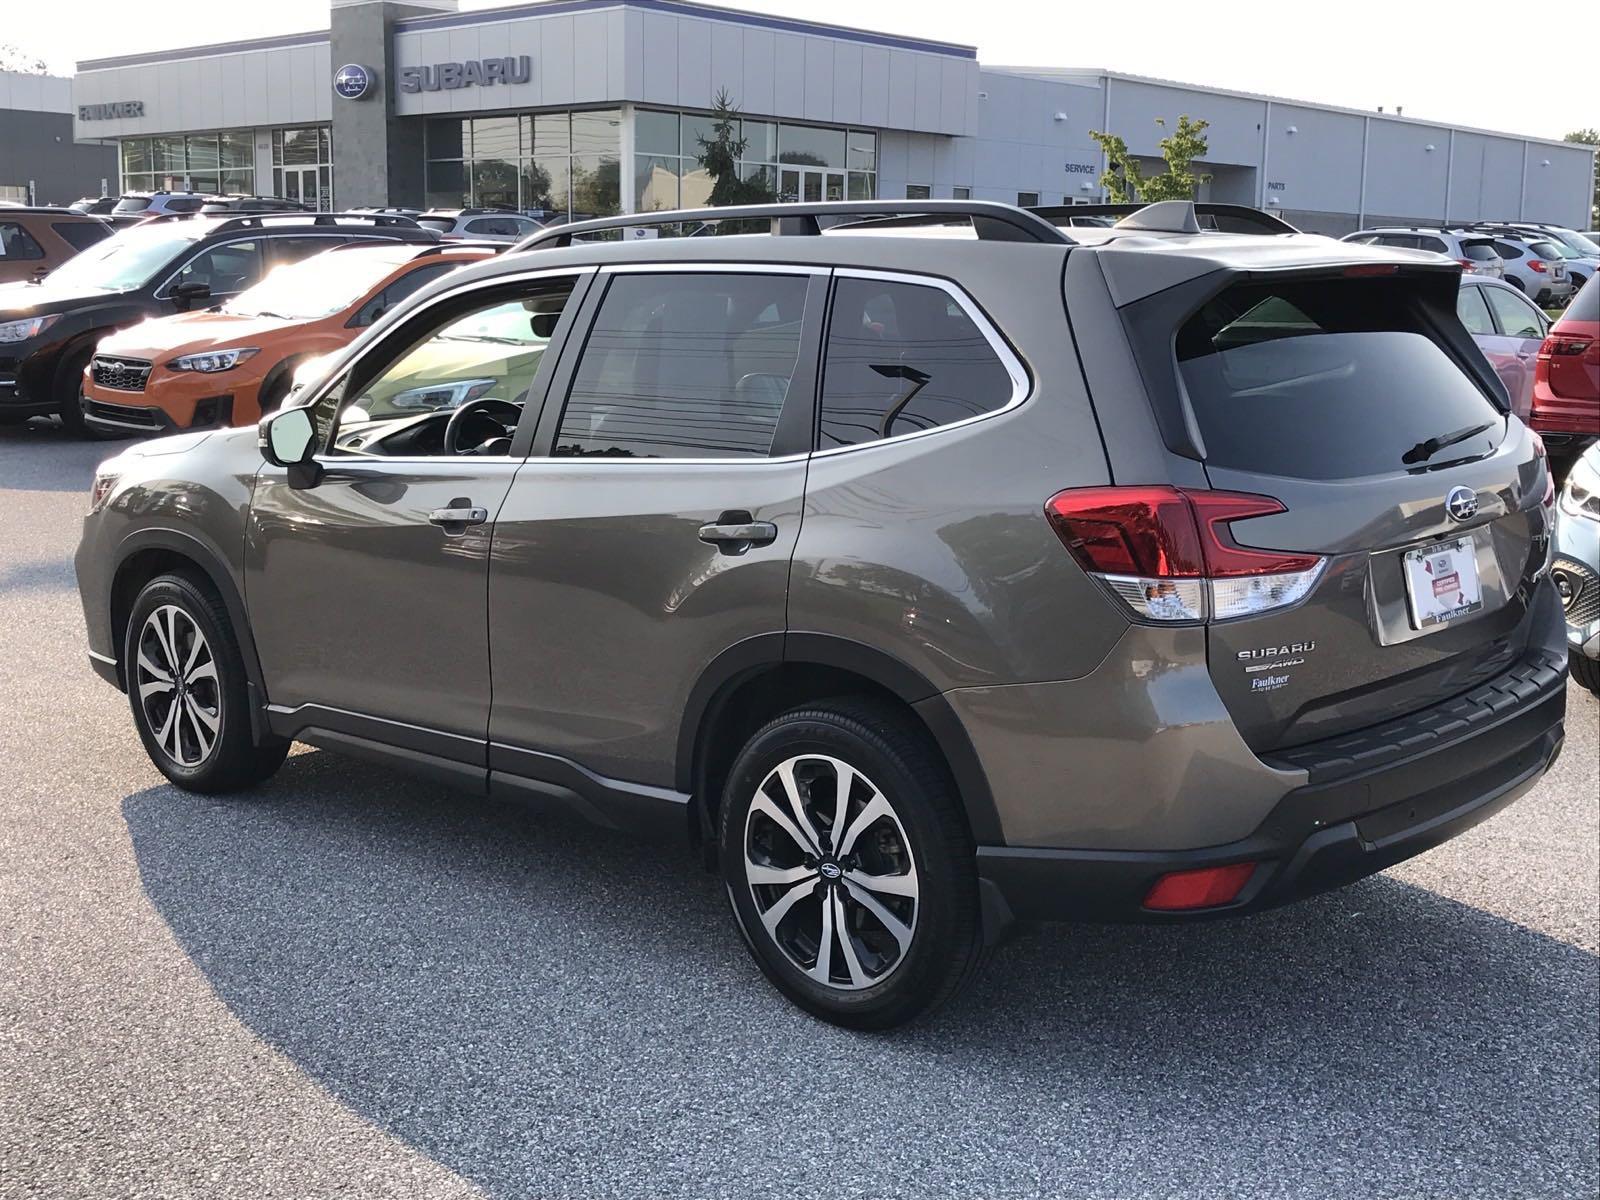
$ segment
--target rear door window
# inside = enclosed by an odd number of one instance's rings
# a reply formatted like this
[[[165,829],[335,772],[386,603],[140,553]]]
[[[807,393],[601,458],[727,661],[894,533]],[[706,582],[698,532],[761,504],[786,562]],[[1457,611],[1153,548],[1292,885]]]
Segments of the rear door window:
[[[1405,454],[1429,438],[1485,427],[1451,448],[1453,457],[1471,457],[1491,450],[1504,431],[1504,414],[1428,334],[1405,289],[1390,279],[1331,279],[1234,286],[1205,305],[1180,328],[1176,345],[1180,374],[1204,441],[1208,465],[1311,479],[1355,478],[1406,469]]]
[[[1485,289],[1475,286],[1465,286],[1459,290],[1457,306],[1458,316],[1470,334],[1489,336],[1496,334],[1496,330],[1483,294]]]
[[[797,360],[809,277],[797,274],[624,274],[613,276],[587,338],[559,424],[552,455],[634,458],[748,458],[769,456]]]
[[[1482,289],[1500,328],[1500,332],[1509,337],[1526,338],[1542,338],[1544,334],[1544,325],[1540,314],[1536,308],[1519,294],[1503,288]]]
[[[54,232],[76,250],[81,251],[112,235],[111,230],[100,221],[82,221],[80,222],[55,222],[51,227]]]
[[[842,276],[836,284],[825,355],[819,449],[849,446],[919,432],[996,411],[1011,402],[1017,385],[998,351],[959,300],[939,286],[891,280]]]

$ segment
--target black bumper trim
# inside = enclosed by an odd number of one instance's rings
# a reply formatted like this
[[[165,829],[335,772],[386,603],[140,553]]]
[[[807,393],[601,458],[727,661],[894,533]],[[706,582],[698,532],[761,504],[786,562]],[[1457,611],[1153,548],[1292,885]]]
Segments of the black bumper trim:
[[[1370,771],[1289,792],[1249,838],[1196,850],[1122,851],[978,846],[977,874],[998,892],[1015,918],[1171,922],[1237,915],[1262,910],[1345,885],[1432,848],[1494,815],[1533,787],[1558,756],[1564,739],[1565,677],[1560,675],[1535,698],[1503,714],[1493,725]],[[1245,861],[1261,864],[1237,899],[1227,906],[1189,912],[1159,912],[1143,909],[1143,900],[1156,880],[1166,873]]]

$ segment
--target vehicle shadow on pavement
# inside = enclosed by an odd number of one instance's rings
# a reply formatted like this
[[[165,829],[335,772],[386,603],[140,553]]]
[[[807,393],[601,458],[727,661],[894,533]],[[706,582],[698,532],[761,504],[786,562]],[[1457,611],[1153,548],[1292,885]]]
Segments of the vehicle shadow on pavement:
[[[314,752],[293,755],[273,783],[248,795],[208,800],[162,786],[127,797],[123,809],[146,892],[188,955],[237,1018],[350,1108],[496,1196],[833,1195],[1530,1195],[1593,1194],[1596,1177],[1596,958],[1480,911],[1384,877],[1253,920],[1173,928],[1040,926],[1001,947],[982,980],[956,1003],[922,1024],[887,1036],[844,1033],[791,1009],[762,980],[735,934],[719,887],[681,847],[633,840],[560,817],[455,795],[373,767]]]

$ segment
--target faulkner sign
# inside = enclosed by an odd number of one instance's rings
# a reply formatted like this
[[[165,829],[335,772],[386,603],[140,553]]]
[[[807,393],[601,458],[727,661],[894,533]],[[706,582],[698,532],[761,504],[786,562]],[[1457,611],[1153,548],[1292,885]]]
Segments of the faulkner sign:
[[[522,55],[455,62],[443,62],[430,65],[399,68],[398,87],[401,92],[414,93],[424,91],[451,90],[472,86],[527,83],[531,78],[531,56]]]
[[[80,105],[77,110],[79,121],[85,121],[136,118],[144,116],[144,105],[142,101],[129,101]]]

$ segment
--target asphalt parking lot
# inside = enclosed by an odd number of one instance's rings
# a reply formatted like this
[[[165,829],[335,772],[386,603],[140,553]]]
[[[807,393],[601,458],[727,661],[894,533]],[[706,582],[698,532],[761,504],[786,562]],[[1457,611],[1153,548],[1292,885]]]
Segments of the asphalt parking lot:
[[[168,787],[140,751],[123,699],[88,670],[71,561],[93,464],[115,448],[75,442],[39,423],[0,434],[0,804],[0,1197],[63,1197],[1158,1196],[1593,1197],[1600,1188],[1600,897],[1600,709],[1588,693],[1572,692],[1564,757],[1537,791],[1471,834],[1353,888],[1253,920],[1180,929],[1041,926],[1002,947],[980,984],[933,1019],[895,1035],[851,1035],[805,1017],[770,992],[736,938],[717,885],[678,850],[471,798],[317,751],[298,752],[266,789],[214,801]]]

